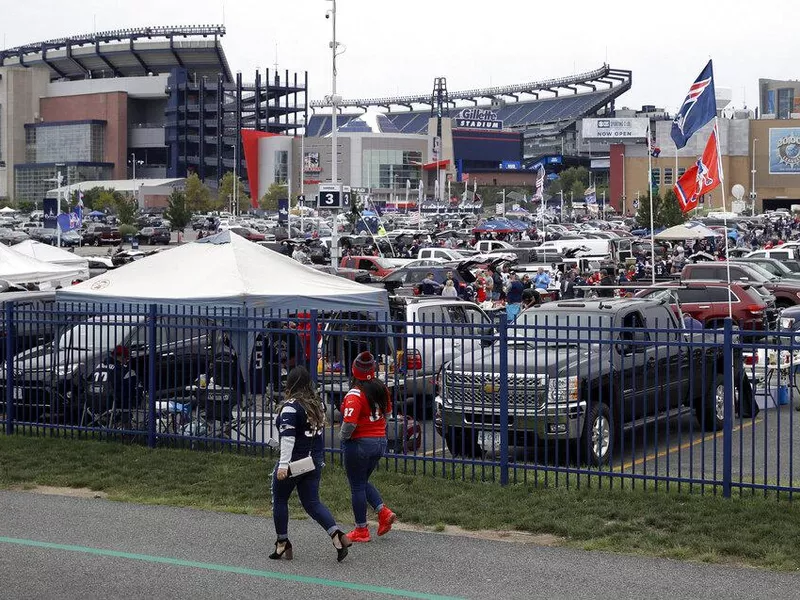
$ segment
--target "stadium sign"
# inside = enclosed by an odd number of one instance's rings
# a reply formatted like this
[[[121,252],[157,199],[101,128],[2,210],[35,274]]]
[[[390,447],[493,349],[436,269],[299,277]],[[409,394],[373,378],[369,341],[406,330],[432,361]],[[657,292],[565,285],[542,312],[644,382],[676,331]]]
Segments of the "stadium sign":
[[[455,119],[455,127],[460,128],[494,130],[502,130],[503,126],[502,120],[499,120],[497,115],[494,111],[475,108],[465,108],[459,112]]]
[[[648,118],[616,118],[594,119],[584,118],[582,122],[582,139],[620,139],[647,138]]]

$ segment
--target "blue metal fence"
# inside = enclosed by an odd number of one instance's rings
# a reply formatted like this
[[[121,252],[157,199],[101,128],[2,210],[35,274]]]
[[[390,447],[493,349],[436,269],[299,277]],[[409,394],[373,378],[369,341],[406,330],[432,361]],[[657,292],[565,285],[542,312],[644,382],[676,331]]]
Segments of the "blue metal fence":
[[[491,317],[467,302],[422,301],[413,311],[386,314],[202,310],[152,305],[6,305],[2,328],[5,368],[0,373],[5,434],[93,437],[132,443],[268,453],[277,434],[272,425],[287,371],[296,365],[308,365],[329,408],[326,445],[331,454],[339,453],[338,405],[350,387],[349,366],[359,351],[370,350],[379,360],[379,376],[390,387],[395,411],[389,421],[387,467],[400,471],[456,478],[563,485],[644,485],[729,495],[734,491],[793,493],[800,490],[794,471],[794,434],[800,348],[795,332],[742,332],[727,322],[722,330],[684,330],[663,305],[651,302],[563,303],[558,310],[527,311],[511,324],[502,312]]]

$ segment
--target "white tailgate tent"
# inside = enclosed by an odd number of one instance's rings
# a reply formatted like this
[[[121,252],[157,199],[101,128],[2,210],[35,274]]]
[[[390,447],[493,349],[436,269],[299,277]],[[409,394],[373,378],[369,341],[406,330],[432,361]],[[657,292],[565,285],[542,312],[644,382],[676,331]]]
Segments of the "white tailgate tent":
[[[25,255],[47,263],[71,267],[80,271],[79,276],[82,279],[89,279],[89,265],[87,259],[57,247],[46,244],[33,240],[26,240],[15,245],[11,246],[12,249]]]
[[[51,282],[67,280],[79,276],[80,270],[74,267],[58,265],[45,262],[24,254],[4,245],[0,244],[0,279],[13,284]]]
[[[721,237],[722,234],[710,229],[699,223],[691,223],[680,224],[664,230],[654,236],[654,240],[675,241],[694,240],[710,238]]]
[[[65,302],[88,302],[106,304],[145,304],[226,309],[235,309],[239,317],[255,316],[251,309],[299,312],[313,310],[388,311],[388,296],[385,290],[364,285],[307,267],[288,257],[253,243],[230,231],[224,231],[219,234],[152,255],[57,292],[57,300]],[[255,332],[252,324],[245,335],[240,325],[232,332],[243,376],[247,379],[248,364],[255,342]]]

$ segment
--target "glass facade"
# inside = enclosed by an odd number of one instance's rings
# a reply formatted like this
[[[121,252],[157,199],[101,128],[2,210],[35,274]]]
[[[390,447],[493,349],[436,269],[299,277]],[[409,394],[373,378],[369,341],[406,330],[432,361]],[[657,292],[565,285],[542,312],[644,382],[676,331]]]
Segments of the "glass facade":
[[[113,164],[106,163],[93,165],[81,164],[69,164],[57,167],[53,164],[32,164],[15,166],[15,201],[41,202],[48,191],[57,188],[56,178],[58,171],[61,171],[64,185],[85,181],[107,180],[112,178],[113,170]]]
[[[105,122],[94,122],[66,123],[57,125],[45,124],[29,125],[25,127],[26,137],[26,163],[83,162],[101,162],[104,158],[104,137]]]
[[[794,90],[791,88],[781,88],[777,90],[777,119],[788,119],[793,111],[794,99]]]
[[[283,185],[287,184],[289,175],[288,168],[288,151],[282,150],[276,150],[274,154],[274,182]]]
[[[398,190],[405,189],[407,180],[411,182],[412,189],[416,190],[421,177],[422,161],[422,153],[418,151],[380,149],[376,150],[364,150],[362,154],[362,185],[368,188],[377,188]]]

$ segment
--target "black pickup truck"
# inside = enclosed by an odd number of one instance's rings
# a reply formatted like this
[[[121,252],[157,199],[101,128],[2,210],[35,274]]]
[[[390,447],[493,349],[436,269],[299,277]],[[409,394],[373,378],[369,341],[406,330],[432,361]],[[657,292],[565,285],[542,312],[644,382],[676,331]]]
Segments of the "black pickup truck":
[[[436,424],[453,456],[475,456],[500,447],[501,359],[507,358],[508,444],[517,448],[534,446],[539,442],[566,440],[578,443],[576,453],[579,461],[598,466],[608,463],[624,432],[693,409],[703,430],[722,430],[725,386],[722,333],[685,329],[668,305],[659,300],[623,299],[579,302],[551,302],[525,311],[509,326],[507,348],[498,343],[462,356],[444,366],[439,378]],[[741,404],[743,416],[755,416],[752,388],[743,370],[741,357],[734,353],[734,394],[737,411]]]

